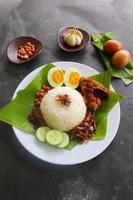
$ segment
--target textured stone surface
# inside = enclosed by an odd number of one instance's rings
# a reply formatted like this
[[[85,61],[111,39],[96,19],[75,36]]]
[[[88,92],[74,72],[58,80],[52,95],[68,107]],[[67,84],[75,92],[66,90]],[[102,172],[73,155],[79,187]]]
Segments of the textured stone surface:
[[[124,45],[128,49],[133,53],[133,28],[132,24],[133,18],[133,1],[129,0],[97,0],[93,1],[89,0],[27,0],[0,0],[0,107],[4,106],[11,98],[15,89],[20,82],[29,72],[46,63],[62,60],[80,62],[91,66],[99,71],[103,71],[103,67],[94,49],[91,45],[79,53],[69,54],[60,50],[57,45],[57,33],[60,27],[67,25],[74,25],[83,27],[89,32],[112,31],[116,36]],[[0,123],[0,199],[3,200],[79,200],[133,200],[133,84],[126,87],[120,80],[113,80],[112,83],[115,89],[124,95],[125,97],[121,103],[121,121],[118,133],[114,140],[105,152],[98,157],[89,162],[74,166],[57,166],[42,162],[31,156],[18,142],[14,135],[11,127],[1,122]],[[6,47],[9,41],[19,35],[33,35],[40,38],[44,45],[44,51],[38,58],[29,64],[18,66],[9,62],[6,56]]]

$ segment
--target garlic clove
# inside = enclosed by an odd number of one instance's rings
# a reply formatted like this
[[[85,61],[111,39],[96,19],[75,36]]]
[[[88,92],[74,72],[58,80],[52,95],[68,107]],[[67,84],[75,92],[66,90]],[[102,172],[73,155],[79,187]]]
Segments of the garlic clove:
[[[67,38],[66,43],[71,46],[75,46],[76,44],[76,37],[74,35],[71,35],[67,36]]]
[[[83,33],[82,35],[81,31],[77,30],[77,34],[80,38],[82,42],[83,39]]]
[[[75,35],[76,41],[76,45],[80,45],[82,41],[80,37],[77,35]]]
[[[70,29],[66,31],[68,32],[66,33],[75,34],[75,30],[77,29],[72,28],[74,29]]]
[[[67,43],[68,38],[72,35],[70,32],[67,32],[64,36],[64,41]]]
[[[67,39],[69,35],[68,33],[64,35],[64,41],[67,42]]]

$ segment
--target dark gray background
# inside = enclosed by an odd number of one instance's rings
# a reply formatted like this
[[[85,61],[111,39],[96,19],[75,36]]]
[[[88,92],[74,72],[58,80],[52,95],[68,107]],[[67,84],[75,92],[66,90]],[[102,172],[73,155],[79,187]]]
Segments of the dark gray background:
[[[95,32],[112,31],[115,35],[124,45],[131,52],[133,52],[133,1],[131,0],[56,0],[0,0],[0,107],[4,106],[11,98],[15,89],[22,79],[30,72],[43,64],[55,61],[71,61],[80,62],[91,66],[99,71],[103,71],[103,66],[94,48],[89,44],[86,49],[78,53],[69,54],[60,50],[57,45],[57,33],[60,27],[67,25],[74,25],[79,26],[85,29],[90,33]],[[75,166],[62,166],[52,165],[41,161],[30,155],[19,143],[15,137],[12,128],[4,123],[0,122],[0,200],[91,200],[133,200],[133,83],[127,87],[119,80],[113,80],[112,83],[115,89],[124,95],[124,99],[121,103],[121,121],[118,133],[113,141],[106,151],[96,158],[91,161]],[[30,63],[18,66],[9,62],[6,56],[6,46],[10,40],[19,35],[34,35],[41,39],[44,46],[43,52],[37,59]]]

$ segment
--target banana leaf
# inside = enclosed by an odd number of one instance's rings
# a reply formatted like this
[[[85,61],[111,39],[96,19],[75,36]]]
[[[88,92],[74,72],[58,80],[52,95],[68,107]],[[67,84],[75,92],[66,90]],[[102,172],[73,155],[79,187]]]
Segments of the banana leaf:
[[[126,85],[127,85],[133,82],[133,61],[130,61],[126,67],[122,69],[117,69],[112,65],[111,60],[112,57],[111,56],[106,54],[107,53],[104,53],[103,49],[103,45],[105,41],[112,39],[114,39],[113,33],[109,32],[104,32],[106,33],[93,34],[91,35],[92,41],[92,43],[96,48],[99,53],[102,60],[107,70],[111,70],[112,72],[112,77],[114,77],[122,79],[122,80],[125,84]]]
[[[27,133],[35,135],[35,130],[32,125],[28,120],[28,114],[30,113],[34,106],[34,101],[36,93],[41,89],[42,85],[48,83],[47,80],[47,74],[50,68],[55,67],[53,64],[47,64],[36,76],[29,84],[27,87],[18,92],[17,96],[9,103],[4,107],[0,109],[0,120],[18,128]],[[108,113],[114,106],[122,97],[119,94],[112,92],[112,94],[107,101],[104,101],[101,108],[96,112],[96,118],[97,130],[95,134],[92,139],[102,139],[104,138],[106,134],[107,122],[107,117]],[[110,71],[106,71],[106,72],[90,77],[100,82],[109,88],[111,77],[111,73]],[[75,147],[78,143],[76,140],[70,140],[69,144],[66,149],[70,150]]]

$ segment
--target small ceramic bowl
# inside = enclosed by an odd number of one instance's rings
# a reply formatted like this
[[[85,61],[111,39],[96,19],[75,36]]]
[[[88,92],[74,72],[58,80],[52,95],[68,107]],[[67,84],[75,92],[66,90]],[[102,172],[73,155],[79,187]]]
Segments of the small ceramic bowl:
[[[7,48],[7,55],[10,61],[17,64],[20,64],[28,62],[33,59],[37,57],[42,51],[43,47],[42,43],[36,38],[29,36],[21,36],[19,37],[18,37],[12,40],[9,44]],[[35,53],[28,59],[24,60],[17,57],[19,47],[22,45],[23,45],[28,42],[29,42],[30,42],[35,45],[36,49]]]
[[[84,30],[80,28],[77,29],[83,34],[83,39],[82,43],[78,46],[72,47],[66,44],[65,40],[64,42],[64,37],[65,33],[69,30],[67,29],[76,28],[71,26],[66,26],[64,27],[63,27],[59,30],[58,35],[58,39],[57,37],[58,43],[58,44],[60,47],[62,49],[68,52],[75,52],[79,51],[87,46],[90,39],[90,35]]]

